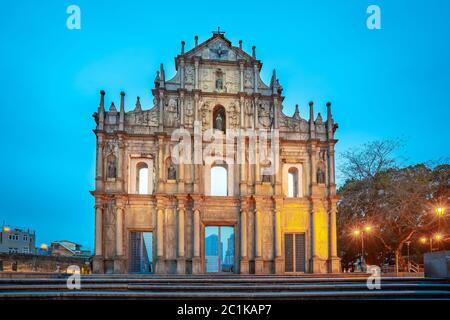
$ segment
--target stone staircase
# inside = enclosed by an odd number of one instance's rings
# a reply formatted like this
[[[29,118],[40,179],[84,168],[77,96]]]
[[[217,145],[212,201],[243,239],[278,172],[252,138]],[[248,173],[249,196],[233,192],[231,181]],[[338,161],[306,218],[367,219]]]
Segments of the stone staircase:
[[[450,299],[450,281],[443,279],[426,279],[418,277],[401,278],[387,277],[382,277],[380,290],[368,290],[366,282],[367,276],[361,275],[317,276],[308,275],[296,277],[274,276],[215,275],[195,276],[115,275],[99,275],[81,276],[81,290],[69,290],[67,286],[67,275],[34,278],[30,277],[0,277],[0,300],[11,299],[139,299],[166,300],[260,300],[325,299]]]

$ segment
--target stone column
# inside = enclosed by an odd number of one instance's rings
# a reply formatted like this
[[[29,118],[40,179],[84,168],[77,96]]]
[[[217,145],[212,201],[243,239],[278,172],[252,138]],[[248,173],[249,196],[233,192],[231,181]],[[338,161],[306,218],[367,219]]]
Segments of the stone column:
[[[123,254],[123,211],[124,211],[122,207],[118,207],[116,213],[116,256],[122,256]]]
[[[103,236],[103,209],[101,205],[96,205],[95,208],[95,255],[98,256],[102,256]]]
[[[184,72],[185,74],[185,63],[184,59],[181,59],[180,62],[180,76],[181,88],[184,89],[185,85]]]
[[[164,118],[164,93],[162,92],[160,92],[159,101],[159,129],[162,133],[163,130]]]
[[[93,273],[104,273],[103,250],[103,209],[102,205],[98,204],[95,207],[95,255],[93,259]]]
[[[185,261],[185,211],[184,206],[183,208],[179,208],[178,213],[178,249],[177,270],[177,274],[185,274],[186,270]]]
[[[245,114],[245,101],[244,96],[241,95],[240,98],[239,102],[240,114],[240,128],[244,128],[246,127]]]
[[[162,208],[158,208],[157,213],[157,241],[156,245],[157,249],[157,254],[156,273],[161,274],[165,272],[164,267],[164,211]]]
[[[240,68],[240,92],[244,92],[244,62],[240,62],[239,64]]]
[[[124,227],[123,224],[124,216],[123,218],[124,213],[124,209],[121,205],[116,208],[116,256],[114,262],[114,272],[117,273],[123,273],[125,272],[124,268],[123,253],[123,231]]]
[[[240,266],[240,273],[243,274],[248,274],[249,272],[249,265],[247,249],[247,211],[242,209],[241,213],[240,226],[240,245],[241,243],[240,249],[241,253]]]
[[[99,135],[97,137],[97,149],[96,170],[96,190],[102,190],[103,188],[103,166],[104,168],[103,161],[103,146],[104,148],[103,136]]]
[[[274,235],[275,257],[275,274],[280,274],[284,273],[283,257],[282,252],[282,236],[281,215],[281,211],[280,211],[276,209],[274,211],[274,224],[275,230]]]
[[[195,70],[194,73],[194,89],[197,90],[199,89],[199,62],[198,58],[195,58],[194,65]]]
[[[260,143],[259,136],[256,140],[256,144],[255,151],[256,151],[255,158],[255,183],[257,184],[261,182],[261,178],[260,161]]]
[[[124,167],[124,143],[122,139],[123,138],[119,138],[118,148],[119,152],[118,157],[118,167],[117,174],[118,180],[120,183],[120,190],[123,191],[124,191],[124,173],[123,175]]]
[[[256,64],[254,64],[254,92],[257,93],[258,91],[258,65]]]
[[[337,241],[336,218],[336,207],[334,202],[333,202],[330,209],[329,214],[329,249],[328,272],[331,273],[337,273],[341,272],[340,265],[340,259],[337,255]]]
[[[260,210],[257,209],[255,212],[255,274],[262,274],[264,270],[263,269],[262,247],[261,228],[261,214]]]
[[[278,129],[278,98],[276,97],[274,97],[273,115],[274,123],[274,129]]]
[[[197,274],[201,273],[201,267],[200,246],[200,211],[197,209],[195,209],[194,214],[194,228],[193,232],[194,248],[194,252],[193,263],[192,272],[193,274]]]
[[[164,155],[163,151],[164,145],[164,140],[162,136],[159,136],[158,139],[158,190],[162,190],[161,185],[163,183],[164,179]]]
[[[318,205],[311,199],[311,218],[310,222],[311,242],[311,272],[316,273],[324,273],[326,272],[324,263],[327,261],[320,257],[319,257],[318,253],[317,238],[318,234],[317,225],[318,227],[317,218],[318,215],[317,208]]]

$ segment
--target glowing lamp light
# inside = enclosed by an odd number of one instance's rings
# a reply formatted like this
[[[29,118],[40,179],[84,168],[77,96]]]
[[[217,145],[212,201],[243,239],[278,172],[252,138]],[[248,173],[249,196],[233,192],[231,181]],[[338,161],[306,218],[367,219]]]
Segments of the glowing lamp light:
[[[360,235],[360,231],[358,230],[354,230],[353,233],[354,236],[359,236]]]
[[[443,216],[445,212],[445,208],[441,207],[437,207],[439,208],[436,208],[436,213],[438,217],[442,217]]]
[[[425,237],[421,237],[420,240],[420,242],[424,244],[425,243],[427,242],[427,238]]]
[[[442,235],[440,234],[436,234],[435,237],[436,240],[438,241],[442,240]]]
[[[372,229],[372,227],[370,226],[366,226],[365,229],[366,232],[370,232]]]
[[[5,226],[3,228],[4,233],[5,232],[10,232],[11,230],[9,227]]]
[[[40,245],[40,249],[43,250],[47,250],[48,248],[47,244],[43,243]]]

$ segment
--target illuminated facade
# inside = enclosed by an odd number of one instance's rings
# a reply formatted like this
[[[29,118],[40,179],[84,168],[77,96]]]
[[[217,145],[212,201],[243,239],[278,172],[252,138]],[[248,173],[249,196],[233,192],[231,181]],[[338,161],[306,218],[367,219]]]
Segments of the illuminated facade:
[[[95,198],[95,246],[94,273],[152,272],[156,273],[197,274],[212,272],[226,272],[246,274],[283,274],[340,272],[340,265],[336,245],[336,194],[334,160],[334,133],[337,127],[331,115],[331,105],[327,103],[327,119],[323,121],[320,113],[315,118],[312,102],[309,107],[309,119],[302,119],[297,106],[292,117],[284,115],[282,90],[274,70],[269,86],[260,79],[262,64],[256,57],[255,46],[249,55],[242,48],[242,42],[236,47],[219,31],[200,45],[196,36],[194,48],[186,52],[183,41],[180,54],[175,58],[177,74],[169,80],[162,65],[156,76],[153,92],[154,106],[143,110],[138,97],[134,109],[126,112],[124,92],[117,111],[114,103],[105,111],[105,92],[101,93],[99,109],[95,114],[97,143],[96,188],[92,193]],[[239,138],[245,149],[234,153],[221,152],[226,148],[206,153],[205,136],[195,141],[194,132],[206,134],[210,131],[226,134],[232,131],[266,131],[277,133],[278,149],[273,143],[275,135],[271,136],[271,152],[277,154],[269,160],[262,156],[259,145],[261,138]],[[176,162],[172,155],[178,142],[174,138],[174,131],[181,129],[191,134],[189,147],[193,151]],[[197,145],[201,145],[200,163],[194,159]],[[236,147],[237,139],[231,144]]]

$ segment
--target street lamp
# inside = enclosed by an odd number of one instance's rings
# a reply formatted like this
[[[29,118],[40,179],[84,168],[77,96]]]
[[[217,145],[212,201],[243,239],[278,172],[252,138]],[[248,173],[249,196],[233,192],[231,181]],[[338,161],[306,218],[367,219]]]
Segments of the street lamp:
[[[437,215],[439,218],[443,216],[445,212],[445,208],[441,207],[437,207],[435,210]]]
[[[361,265],[362,269],[365,262],[364,243],[364,234],[366,233],[370,233],[372,230],[372,226],[368,225],[366,225],[362,230],[356,229],[353,231],[353,235],[356,237],[361,237]]]
[[[424,236],[423,235],[420,239],[420,242],[425,245],[429,240],[430,253],[431,252],[433,252],[433,236],[431,236],[428,238]],[[442,239],[442,236],[440,234],[436,234],[438,235],[435,235],[435,239]]]

